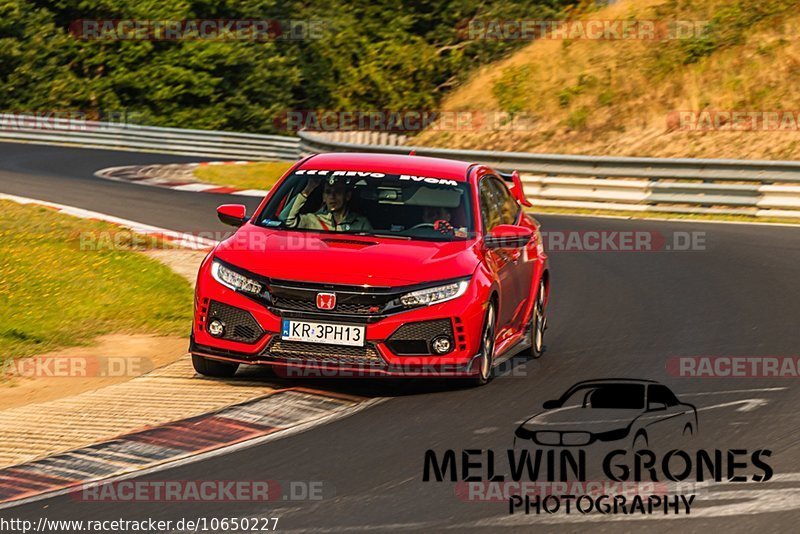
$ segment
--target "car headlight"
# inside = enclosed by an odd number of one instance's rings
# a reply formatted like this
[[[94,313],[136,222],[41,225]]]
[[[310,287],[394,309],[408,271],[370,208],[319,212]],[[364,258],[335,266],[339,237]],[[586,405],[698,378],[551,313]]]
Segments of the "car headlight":
[[[223,265],[216,260],[212,262],[211,272],[214,279],[223,285],[232,289],[249,293],[258,294],[262,292],[263,288],[262,284],[257,281],[247,277]]]
[[[459,281],[436,287],[418,290],[403,295],[399,298],[404,307],[422,306],[442,302],[460,297],[465,293],[470,281],[468,279]]]

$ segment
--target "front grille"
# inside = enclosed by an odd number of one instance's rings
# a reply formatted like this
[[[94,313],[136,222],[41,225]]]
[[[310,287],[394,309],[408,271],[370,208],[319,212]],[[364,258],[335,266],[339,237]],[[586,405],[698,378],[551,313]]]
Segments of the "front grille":
[[[256,343],[264,334],[264,332],[252,315],[248,311],[215,301],[210,302],[206,327],[214,319],[219,319],[224,325],[224,331],[221,339],[246,343]]]
[[[306,317],[314,315],[321,320],[330,315],[347,316],[351,320],[357,322],[373,322],[384,316],[408,310],[399,299],[406,293],[435,286],[447,284],[448,280],[394,287],[330,284],[270,279],[267,283],[266,295],[256,299],[265,304],[274,313],[281,315],[286,313],[301,314]],[[331,310],[321,310],[316,307],[317,293],[334,293],[336,297],[335,307]]]
[[[400,355],[409,355],[432,354],[430,344],[433,339],[440,336],[446,336],[453,340],[452,322],[448,319],[437,320],[408,323],[397,329],[388,339],[386,343],[390,350],[394,353]]]
[[[277,313],[286,312],[299,312],[329,315],[333,314],[369,317],[379,315],[388,309],[391,303],[397,299],[400,293],[389,288],[374,288],[355,286],[326,285],[297,282],[271,281],[268,289],[270,296],[270,305]],[[333,310],[321,310],[317,308],[316,301],[317,295],[321,292],[336,293],[336,303]]]
[[[336,364],[383,366],[384,362],[373,344],[368,343],[363,347],[359,347],[291,341],[285,341],[276,336],[267,346],[262,355],[281,360],[298,363]]]
[[[328,310],[319,310],[316,305],[316,294],[312,299],[292,298],[277,296],[272,296],[272,302],[274,307],[284,310],[316,312],[328,312]],[[374,305],[342,302],[337,302],[335,309],[330,311],[348,314],[366,315],[379,312],[379,307]]]

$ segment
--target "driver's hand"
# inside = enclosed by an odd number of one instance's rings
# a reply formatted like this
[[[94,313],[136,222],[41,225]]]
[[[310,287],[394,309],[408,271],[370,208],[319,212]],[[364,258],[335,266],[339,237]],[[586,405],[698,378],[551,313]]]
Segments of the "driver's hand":
[[[303,194],[307,197],[321,184],[322,179],[318,177],[309,177],[309,178],[303,191]]]
[[[438,220],[433,223],[434,229],[445,235],[454,235],[454,229],[452,225],[448,221],[444,220]]]

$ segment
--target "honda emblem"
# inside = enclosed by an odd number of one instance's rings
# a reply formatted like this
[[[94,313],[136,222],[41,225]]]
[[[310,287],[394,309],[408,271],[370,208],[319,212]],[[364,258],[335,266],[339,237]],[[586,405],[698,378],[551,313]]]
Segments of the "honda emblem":
[[[333,310],[336,305],[336,297],[335,293],[317,293],[316,300],[316,305],[318,309],[323,310]]]

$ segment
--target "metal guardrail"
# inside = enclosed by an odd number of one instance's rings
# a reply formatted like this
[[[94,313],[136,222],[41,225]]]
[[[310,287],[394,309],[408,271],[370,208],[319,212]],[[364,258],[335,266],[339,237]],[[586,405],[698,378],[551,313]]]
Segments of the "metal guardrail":
[[[304,153],[347,151],[406,154],[413,150],[417,155],[464,160],[487,164],[504,171],[519,170],[526,193],[536,205],[550,207],[693,213],[740,214],[774,217],[800,217],[800,161],[758,161],[723,159],[673,159],[567,155],[444,149],[401,145],[407,139],[396,136],[390,138],[383,134],[364,136],[357,132],[351,135],[300,132],[298,137],[195,130],[51,118],[44,119],[0,113],[0,140],[165,153],[187,156],[209,157],[237,160],[294,160]],[[342,141],[349,138],[359,142]]]
[[[652,212],[733,214],[765,217],[800,217],[800,162],[717,159],[673,159],[566,155],[443,149],[426,147],[369,145],[335,140],[329,135],[305,132],[299,132],[301,152],[305,154],[323,152],[358,152],[407,154],[413,150],[416,155],[463,160],[486,164],[502,171],[519,170],[528,197],[538,206]]]
[[[165,153],[186,156],[208,157],[241,160],[296,160],[299,156],[299,139],[295,137],[271,135],[248,134],[217,131],[193,130],[91,121],[82,121],[58,118],[47,118],[10,114],[0,114],[0,139],[45,144],[76,145],[85,147]]]

